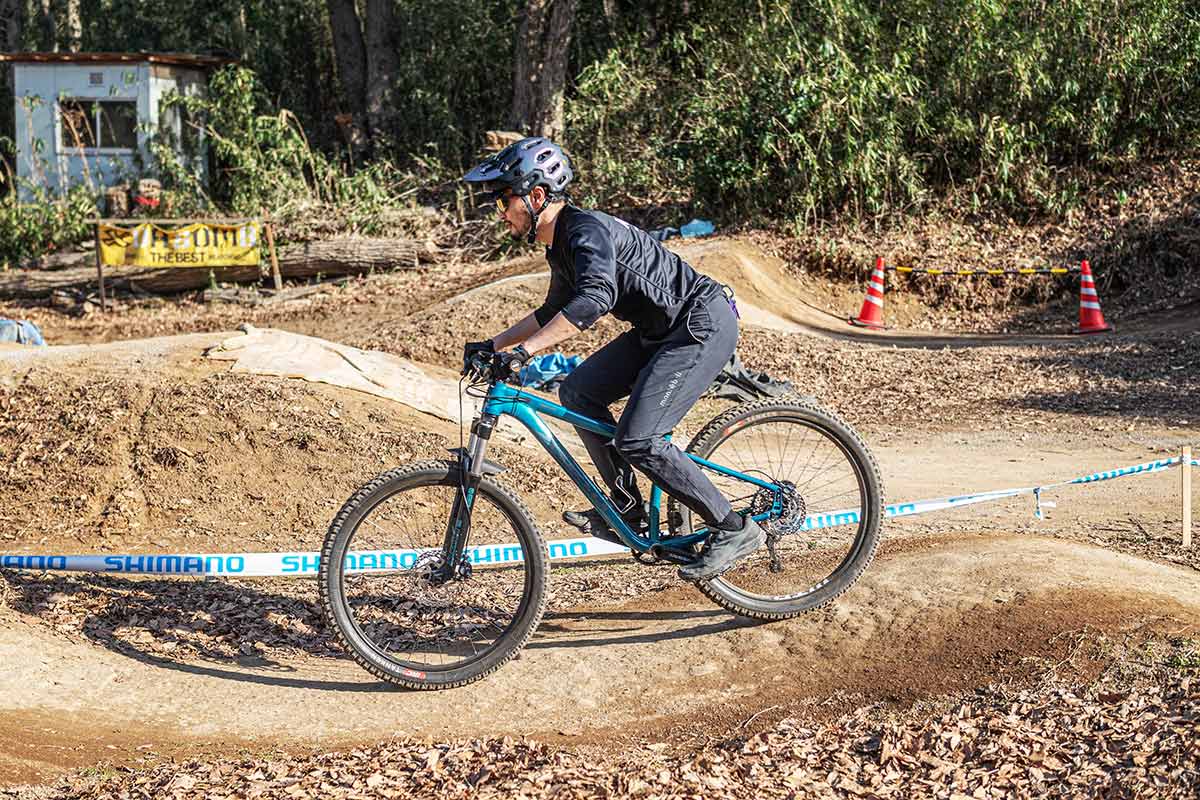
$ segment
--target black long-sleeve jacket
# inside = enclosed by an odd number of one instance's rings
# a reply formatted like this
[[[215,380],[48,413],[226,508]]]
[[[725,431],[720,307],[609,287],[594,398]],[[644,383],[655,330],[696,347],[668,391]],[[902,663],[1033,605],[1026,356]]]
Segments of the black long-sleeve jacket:
[[[560,311],[577,328],[586,329],[606,313],[631,324],[648,338],[661,338],[680,321],[693,301],[721,291],[719,284],[697,271],[642,230],[607,214],[566,205],[556,219],[553,245],[545,250],[552,274],[550,288],[545,303],[534,312],[539,325],[544,326]]]

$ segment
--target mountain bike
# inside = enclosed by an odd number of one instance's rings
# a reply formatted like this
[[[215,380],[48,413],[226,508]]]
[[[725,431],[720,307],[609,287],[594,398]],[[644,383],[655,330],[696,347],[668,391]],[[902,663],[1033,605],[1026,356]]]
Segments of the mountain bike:
[[[615,429],[520,388],[497,357],[476,356],[467,372],[467,393],[483,399],[481,412],[471,421],[469,441],[451,459],[418,461],[387,471],[364,485],[343,505],[329,527],[321,553],[319,584],[324,614],[344,646],[363,668],[384,680],[416,690],[454,688],[482,679],[516,656],[538,626],[546,603],[547,545],[526,505],[497,478],[504,468],[486,458],[490,437],[504,415],[518,420],[575,483],[638,561],[647,564],[682,564],[695,558],[708,533],[702,519],[652,485],[648,529],[634,531],[543,419],[542,415],[610,437]],[[761,620],[782,620],[822,606],[846,591],[870,564],[878,543],[883,509],[878,466],[862,439],[839,417],[797,397],[743,403],[711,419],[687,445],[685,454],[704,469],[738,512],[752,515],[768,533],[766,545],[717,578],[696,584],[701,592],[730,612]]]

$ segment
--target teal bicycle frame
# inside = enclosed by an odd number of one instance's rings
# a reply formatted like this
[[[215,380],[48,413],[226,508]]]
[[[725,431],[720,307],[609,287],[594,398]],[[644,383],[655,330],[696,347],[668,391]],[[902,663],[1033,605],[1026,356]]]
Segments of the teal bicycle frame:
[[[465,544],[463,520],[468,520],[478,482],[487,469],[484,457],[488,440],[499,418],[508,415],[521,422],[574,482],[625,544],[636,553],[648,553],[658,556],[676,556],[671,560],[689,560],[694,557],[694,546],[709,535],[706,528],[685,535],[662,537],[661,519],[662,489],[656,485],[652,485],[647,536],[641,536],[626,523],[605,492],[601,490],[560,441],[539,415],[542,414],[612,439],[616,432],[614,427],[568,410],[562,406],[493,379],[478,419],[473,422],[469,445],[461,455],[467,479],[464,492],[457,503],[447,530],[446,550],[454,563]],[[753,517],[759,521],[781,513],[781,487],[776,483],[731,469],[691,454],[686,455],[701,467],[772,492],[775,498],[772,509]]]

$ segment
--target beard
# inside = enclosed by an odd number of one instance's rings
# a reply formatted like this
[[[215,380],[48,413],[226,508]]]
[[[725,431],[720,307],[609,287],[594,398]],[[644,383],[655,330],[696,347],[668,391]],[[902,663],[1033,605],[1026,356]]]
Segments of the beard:
[[[514,223],[505,219],[505,223],[507,227],[508,234],[513,238],[519,240],[523,240],[527,235],[532,222],[531,220],[527,219]]]

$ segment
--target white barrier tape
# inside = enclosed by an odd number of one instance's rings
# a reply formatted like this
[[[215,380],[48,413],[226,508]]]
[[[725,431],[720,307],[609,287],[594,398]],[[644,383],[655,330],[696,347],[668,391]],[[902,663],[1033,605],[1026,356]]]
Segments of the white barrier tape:
[[[140,555],[0,555],[0,568],[22,570],[96,572],[124,574],[178,575],[235,577],[312,576],[318,573],[320,554],[313,552],[265,553]],[[1023,487],[888,505],[884,508],[886,518],[905,517],[1028,494],[1035,495],[1037,517],[1041,517],[1040,507],[1054,505],[1040,499],[1041,492],[1058,487],[1099,482],[1128,476],[1160,472],[1181,464],[1182,458],[1178,456],[1082,476],[1062,482],[1034,487]],[[410,550],[352,552],[347,557],[347,571],[354,573],[390,572],[411,568],[422,551]],[[548,541],[549,558],[557,560],[626,553],[628,549],[620,545],[590,537]],[[493,566],[516,563],[523,560],[522,548],[516,544],[476,546],[468,550],[467,557],[475,566]],[[856,524],[861,517],[858,510],[842,510],[807,516],[802,530],[812,530]],[[1200,459],[1191,459],[1191,465],[1200,467]]]
[[[316,552],[138,555],[0,555],[0,568],[45,571],[101,572],[127,574],[220,576],[229,577],[314,576],[319,570],[320,554]],[[347,573],[391,572],[412,568],[422,551],[414,550],[355,551],[347,555]],[[553,560],[571,559],[628,552],[626,547],[590,537],[548,541],[549,557]],[[523,562],[523,549],[517,544],[475,546],[467,551],[467,557],[475,566],[493,566]]]
[[[1035,487],[1024,487],[889,505],[885,507],[885,518],[903,517],[1029,494],[1039,494],[1044,491],[1066,485],[1091,483],[1139,474],[1147,474],[1164,470],[1179,464],[1182,458],[1178,457],[1158,460],[1079,477],[1063,482]],[[815,530],[859,523],[860,513],[852,508],[808,516],[801,530]]]

